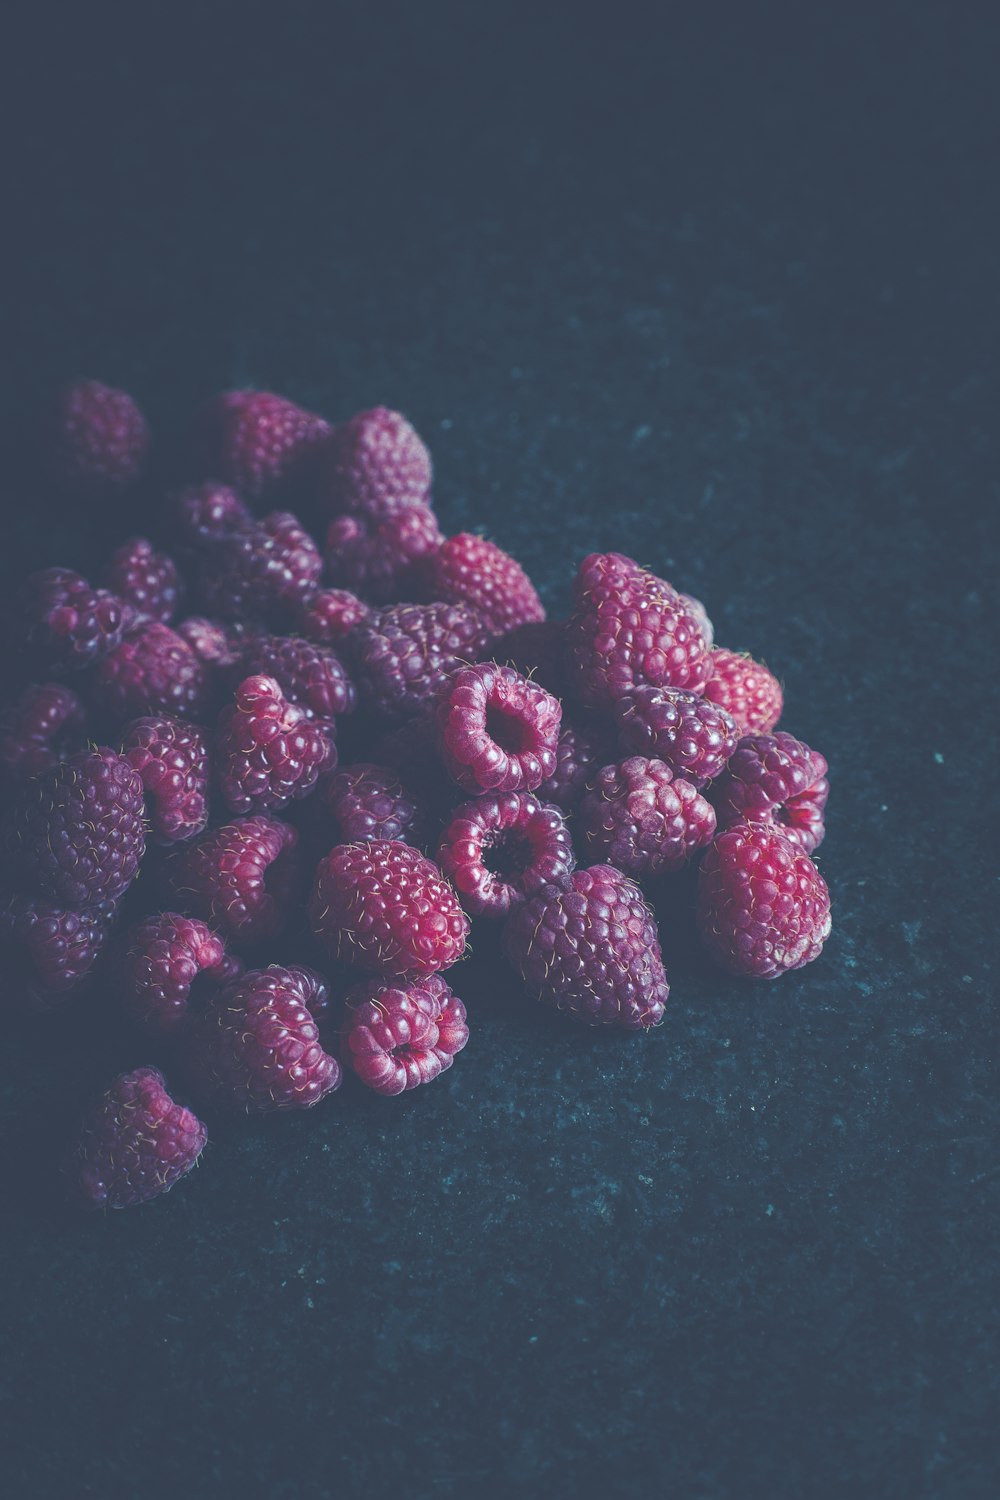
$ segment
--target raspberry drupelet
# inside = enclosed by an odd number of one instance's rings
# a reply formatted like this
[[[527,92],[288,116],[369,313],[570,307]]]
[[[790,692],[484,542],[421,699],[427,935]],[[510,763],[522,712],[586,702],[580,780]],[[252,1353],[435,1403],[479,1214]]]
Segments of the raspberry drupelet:
[[[438,857],[443,873],[451,880],[467,913],[474,917],[504,918],[512,908],[546,885],[564,884],[576,864],[569,832],[559,808],[544,805],[529,793],[509,792],[482,796],[463,803],[454,810],[439,843]]]
[[[200,917],[233,942],[255,944],[284,933],[297,909],[303,872],[298,851],[298,834],[290,824],[266,815],[255,815],[214,828],[170,855],[165,876],[172,899],[185,911]]]
[[[378,981],[353,988],[347,995],[342,1033],[344,1057],[360,1080],[374,1092],[392,1097],[432,1081],[451,1066],[455,1056],[466,1045],[469,1035],[465,1008],[439,974],[395,984]]]
[[[202,921],[166,910],[146,918],[131,929],[125,938],[118,961],[118,985],[123,1010],[126,1016],[156,1036],[165,1037],[178,1034],[188,1016],[192,988],[203,974],[219,983],[228,977],[224,941]]]
[[[488,662],[456,671],[440,695],[436,709],[437,734],[445,766],[458,785],[468,792],[536,790],[555,770],[562,709],[559,700],[513,670]]]
[[[180,590],[180,583],[176,565],[170,556],[157,550],[147,538],[133,537],[124,543],[113,555],[105,571],[105,586],[133,607],[137,618],[169,624],[176,612]]]
[[[237,690],[234,704],[221,713],[213,747],[213,757],[219,788],[226,804],[234,814],[278,809],[309,794],[322,772],[336,764],[336,750],[327,728],[311,720],[305,711],[286,700],[275,678],[255,674],[242,680]]]
[[[720,829],[730,828],[739,822],[772,823],[790,840],[810,855],[820,845],[825,834],[824,812],[829,792],[826,758],[786,732],[780,731],[773,735],[749,735],[741,739],[723,775],[711,789]]]
[[[185,721],[161,715],[140,717],[127,726],[123,736],[123,754],[141,778],[148,799],[152,837],[158,844],[167,845],[182,842],[198,835],[207,825],[209,778],[208,751],[204,731]]]
[[[144,1203],[170,1190],[196,1163],[207,1141],[207,1129],[191,1111],[176,1103],[167,1092],[165,1079],[158,1070],[146,1067],[119,1076],[86,1113],[64,1167],[72,1200],[84,1209],[119,1209]]]
[[[727,710],[734,719],[741,734],[770,733],[779,721],[783,707],[783,695],[780,683],[768,669],[747,655],[716,647],[709,656],[710,675],[704,691],[706,698]]]
[[[516,627],[545,620],[545,610],[531,581],[518,562],[493,542],[471,533],[462,533],[449,538],[426,559],[420,570],[422,597],[431,600],[466,605],[477,611],[492,641],[502,637]]]
[[[663,762],[676,774],[701,787],[721,773],[735,750],[739,735],[736,723],[726,710],[695,693],[679,689],[637,686],[615,703],[615,715],[623,748],[628,752],[654,757]]]
[[[676,776],[662,761],[636,756],[602,769],[580,803],[577,825],[582,844],[591,859],[609,863],[636,878],[652,877],[681,868],[691,855],[708,844],[716,831],[715,810],[690,781]]]

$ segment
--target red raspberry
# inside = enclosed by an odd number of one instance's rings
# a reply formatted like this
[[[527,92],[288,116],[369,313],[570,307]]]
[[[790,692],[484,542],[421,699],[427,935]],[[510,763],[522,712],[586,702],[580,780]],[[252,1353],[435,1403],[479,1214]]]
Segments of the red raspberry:
[[[375,982],[357,987],[348,993],[343,1030],[346,1059],[362,1082],[378,1094],[393,1096],[433,1080],[452,1065],[454,1057],[466,1044],[469,1036],[465,1007],[438,974],[408,981],[405,986]]]
[[[453,891],[438,867],[415,849],[399,841],[373,840],[336,847],[320,862],[308,909],[314,933],[332,955],[354,964],[363,971],[392,977],[410,974],[427,974],[451,967],[463,954],[469,925]]]
[[[297,853],[298,835],[289,824],[265,815],[256,815],[211,830],[172,855],[167,868],[167,881],[174,900],[231,939],[251,944],[273,938],[286,929],[297,906],[302,866]]]
[[[236,813],[277,809],[310,793],[322,771],[336,764],[336,750],[324,727],[310,720],[306,712],[285,699],[276,680],[263,674],[246,677],[237,689],[234,705],[222,711],[214,745],[216,770],[221,792],[228,807]]]
[[[350,843],[368,840],[399,840],[413,844],[422,842],[422,820],[419,807],[405,787],[397,771],[374,763],[357,763],[342,767],[322,781],[319,797],[333,821],[335,843]]]
[[[351,515],[383,519],[408,506],[428,506],[432,474],[431,456],[417,433],[400,413],[380,407],[358,413],[334,430],[318,457],[317,487],[325,516]]]
[[[446,769],[461,787],[470,792],[534,790],[555,770],[562,707],[557,699],[509,668],[485,663],[456,671],[441,695],[436,708],[438,734]]]
[[[565,622],[542,620],[520,624],[496,639],[491,650],[491,659],[512,667],[522,675],[533,679],[555,696],[563,697],[567,690],[564,656],[565,652]]]
[[[616,868],[600,865],[573,873],[566,888],[548,886],[513,911],[506,924],[504,938],[505,951],[524,981],[543,1000],[589,1024],[611,1025],[631,1030],[648,1028],[661,1022],[668,992],[655,921],[637,886]]]
[[[355,591],[376,603],[392,602],[413,593],[416,588],[415,564],[439,547],[442,538],[434,513],[424,505],[409,505],[385,515],[348,515],[336,517],[330,522],[326,537],[325,558],[330,581],[341,588]]]
[[[609,725],[601,720],[582,719],[568,720],[564,712],[557,749],[555,769],[538,790],[545,800],[555,804],[568,813],[575,811],[589,782],[601,768],[614,760],[616,752],[615,738]]]
[[[462,533],[449,538],[422,565],[420,574],[423,596],[430,600],[467,605],[479,614],[492,641],[522,624],[545,621],[545,610],[531,581],[516,560],[491,541],[470,533]]]
[[[94,703],[118,724],[140,716],[161,714],[196,720],[205,716],[208,707],[209,681],[205,667],[184,639],[168,626],[157,622],[146,622],[138,625],[128,633],[119,645],[96,666],[92,679]]]
[[[651,877],[680,868],[694,852],[708,844],[716,831],[715,810],[690,781],[675,776],[663,762],[636,756],[604,768],[583,797],[577,820],[589,857],[606,862],[637,878]]]
[[[120,487],[134,482],[142,470],[149,446],[149,430],[144,416],[130,395],[93,380],[79,380],[65,389],[58,402],[56,440],[61,474],[74,484],[86,487],[99,486]]]
[[[31,575],[25,583],[18,612],[18,620],[30,651],[43,663],[56,670],[76,669],[99,661],[118,646],[132,616],[122,600],[106,590],[92,588],[84,578],[69,569],[53,567]]]
[[[336,646],[348,639],[356,627],[371,616],[371,608],[348,590],[330,588],[319,590],[305,601],[301,609],[298,627],[305,638],[318,644]]]
[[[353,711],[357,701],[356,689],[338,657],[332,651],[295,636],[275,636],[252,637],[241,655],[239,670],[242,676],[263,674],[276,680],[285,696],[312,719],[327,720]]]
[[[783,696],[780,684],[767,668],[747,655],[716,647],[709,657],[710,676],[705,689],[705,697],[726,709],[734,719],[741,734],[769,733],[779,721],[783,706]]]
[[[714,640],[714,627],[706,608],[701,600],[684,592],[677,595],[690,614],[694,616],[700,626],[707,647],[711,647]]]
[[[292,478],[328,438],[332,429],[324,419],[307,411],[281,396],[261,390],[228,391],[213,400],[201,414],[199,423],[206,468],[232,483],[254,498]]]
[[[638,686],[618,700],[614,708],[622,745],[626,751],[654,757],[663,762],[676,774],[701,787],[720,774],[735,750],[739,734],[734,720],[724,709],[694,693],[679,689]]]
[[[217,544],[206,546],[200,557],[200,587],[203,604],[207,611],[228,620],[267,619],[283,625],[294,619],[319,585],[324,563],[315,542],[292,513],[277,511],[222,537]]]
[[[10,1002],[18,1008],[27,1003],[32,1009],[45,1009],[60,1002],[66,995],[77,990],[92,971],[111,934],[117,903],[104,902],[76,910],[24,896],[12,897],[0,911],[0,934],[3,981]]]
[[[209,772],[207,746],[203,732],[190,723],[164,716],[149,716],[136,719],[124,730],[123,754],[140,777],[151,805],[152,834],[157,843],[167,845],[185,841],[199,834],[207,825]]]
[[[14,844],[25,872],[45,897],[62,905],[79,908],[120,898],[137,874],[145,847],[142,781],[126,759],[107,747],[82,751],[40,775],[28,785],[20,805],[14,809]]]
[[[203,1013],[193,1018],[188,1030],[186,1050],[193,1082],[205,1099],[252,1114],[310,1108],[338,1087],[342,1077],[338,1062],[324,1051],[309,1001],[323,987],[320,980],[302,969],[273,966],[249,971],[210,998]]]
[[[431,705],[456,668],[476,660],[486,641],[477,614],[461,606],[401,604],[378,612],[358,627],[355,636],[356,677],[363,701],[383,720],[396,720],[416,715]]]
[[[558,808],[542,804],[530,793],[506,792],[472,799],[455,808],[440,841],[438,859],[443,872],[452,882],[466,911],[472,916],[505,917],[512,908],[547,884],[563,884],[576,865],[569,831]]]
[[[732,974],[768,979],[815,960],[831,930],[830,899],[825,881],[810,858],[773,825],[741,823],[718,835],[703,859],[699,873],[698,922],[702,940],[713,959]]]
[[[567,625],[569,674],[582,704],[593,709],[612,708],[617,700],[637,685],[681,687],[701,692],[709,675],[709,653],[700,622],[669,585],[619,553],[591,554],[582,563],[574,586],[577,605]]]
[[[168,624],[176,611],[179,594],[179,580],[176,565],[171,557],[156,550],[147,538],[135,537],[127,541],[114,553],[106,570],[106,584],[116,595],[131,605],[137,617]]]
[[[42,683],[27,687],[6,715],[0,735],[0,769],[11,782],[28,778],[57,764],[76,748],[81,748],[84,740],[84,714],[82,704],[74,692],[58,683]]]
[[[825,832],[823,816],[829,792],[826,758],[789,734],[780,730],[776,735],[753,735],[742,737],[725,773],[711,790],[721,830],[742,822],[775,824],[786,837],[810,855],[822,842]]]
[[[177,1034],[188,1016],[192,988],[202,974],[221,982],[225,972],[225,948],[222,939],[200,920],[167,911],[147,917],[130,931],[125,940],[118,969],[118,984],[125,1013],[155,1035],[164,1037]]]
[[[214,544],[244,531],[255,524],[252,515],[242,498],[231,488],[213,481],[208,481],[202,484],[184,489],[173,502],[173,520],[180,540],[186,548],[203,552]]]
[[[242,637],[237,627],[224,625],[203,617],[190,617],[177,623],[176,631],[186,642],[201,662],[208,667],[228,668],[236,664],[244,647]]]
[[[73,1199],[84,1209],[123,1208],[144,1203],[170,1190],[196,1163],[207,1141],[207,1129],[192,1112],[176,1103],[167,1092],[164,1076],[157,1070],[148,1067],[121,1074],[86,1113],[68,1159],[66,1170]]]

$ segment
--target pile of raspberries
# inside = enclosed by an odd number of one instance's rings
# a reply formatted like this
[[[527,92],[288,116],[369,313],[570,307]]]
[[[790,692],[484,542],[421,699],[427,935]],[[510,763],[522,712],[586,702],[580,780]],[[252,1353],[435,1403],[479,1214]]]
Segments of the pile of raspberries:
[[[92,581],[63,566],[27,578],[7,635],[26,674],[0,728],[0,775],[4,783],[0,970],[13,1007],[47,1010],[84,1005],[109,1007],[200,1108],[256,1113],[310,1108],[339,1087],[345,1069],[369,1089],[390,1096],[429,1083],[449,1068],[470,1037],[465,1006],[449,982],[474,930],[499,923],[510,969],[538,1000],[588,1024],[640,1032],[660,1024],[669,992],[655,919],[643,891],[668,899],[676,871],[700,859],[694,922],[708,956],[732,975],[769,979],[816,959],[830,931],[829,891],[811,856],[823,838],[828,785],[824,756],[776,726],[783,706],[779,681],[751,657],[716,646],[705,607],[624,555],[591,554],[578,566],[569,618],[549,621],[531,580],[512,557],[479,534],[442,535],[431,501],[432,463],[424,443],[400,413],[376,407],[335,426],[272,393],[243,389],[218,396],[193,420],[183,461],[193,479],[148,507],[151,537],[129,537]],[[124,1207],[157,1197],[194,1166],[207,1141],[204,1123],[171,1095],[161,1070],[148,1065],[117,1077],[84,1117],[61,1163],[72,1198],[84,1207]],[[142,485],[150,464],[148,424],[129,394],[84,380],[64,392],[47,449],[59,480],[86,505]]]

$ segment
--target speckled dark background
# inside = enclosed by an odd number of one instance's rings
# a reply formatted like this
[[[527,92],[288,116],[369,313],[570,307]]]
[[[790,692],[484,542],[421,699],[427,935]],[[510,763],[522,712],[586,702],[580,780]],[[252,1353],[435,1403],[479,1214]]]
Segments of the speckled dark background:
[[[79,371],[133,388],[164,435],[204,393],[242,382],[272,386],[337,418],[377,401],[403,408],[432,444],[443,525],[481,524],[523,559],[558,612],[579,557],[607,545],[634,553],[707,601],[721,642],[762,655],[785,680],[788,727],[827,753],[833,788],[821,866],[834,894],[836,932],[820,962],[771,986],[742,985],[708,973],[680,923],[663,925],[674,998],[663,1029],[641,1040],[596,1036],[536,1015],[481,950],[460,976],[474,1039],[447,1079],[409,1098],[384,1102],[349,1086],[311,1115],[215,1131],[201,1168],[170,1197],[141,1210],[75,1224],[49,1206],[39,1165],[50,1107],[142,1055],[74,1026],[8,1025],[0,1091],[8,1144],[1,1275],[7,1496],[546,1497],[989,1500],[998,1493],[998,1194],[995,946],[997,451],[996,37],[980,9],[928,4],[799,8],[798,19],[754,6],[638,11],[495,5],[276,9],[258,22],[242,7],[62,8],[6,23],[3,100],[8,163],[2,414],[8,442],[3,580],[43,562],[87,563],[127,522],[58,504],[23,460],[32,413],[51,383]]]

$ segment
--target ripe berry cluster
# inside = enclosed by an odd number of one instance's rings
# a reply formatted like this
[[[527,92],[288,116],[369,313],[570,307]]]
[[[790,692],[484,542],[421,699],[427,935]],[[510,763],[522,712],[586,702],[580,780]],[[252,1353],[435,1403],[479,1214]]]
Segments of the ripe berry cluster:
[[[465,1006],[442,975],[462,958],[472,924],[502,923],[502,950],[530,992],[580,1021],[638,1031],[660,1023],[669,991],[656,925],[642,886],[668,893],[673,872],[700,858],[695,920],[708,955],[731,974],[768,979],[815,959],[830,930],[830,895],[811,856],[821,841],[828,786],[824,757],[777,727],[783,692],[770,671],[747,656],[716,646],[704,606],[621,553],[592,554],[579,565],[569,618],[550,621],[530,580],[514,558],[478,535],[442,536],[431,502],[431,455],[403,416],[377,407],[336,427],[271,393],[241,390],[218,396],[191,424],[189,483],[156,508],[155,537],[126,540],[94,583],[62,566],[29,577],[15,615],[19,652],[34,680],[7,709],[0,731],[0,772],[4,794],[0,974],[19,1009],[105,1004],[172,1069],[198,1107],[263,1113],[311,1107],[340,1085],[343,1070],[387,1096],[431,1082],[469,1040]],[[207,1141],[204,1124],[172,1098],[158,1069],[145,1066],[114,1079],[83,1121],[65,1162],[72,1192],[83,1206],[123,1207],[158,1196],[194,1165]],[[52,445],[60,481],[89,496],[136,483],[149,459],[149,426],[128,394],[81,381],[64,394]]]

